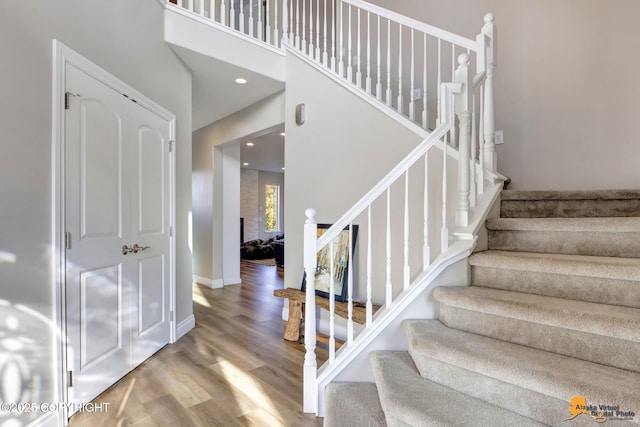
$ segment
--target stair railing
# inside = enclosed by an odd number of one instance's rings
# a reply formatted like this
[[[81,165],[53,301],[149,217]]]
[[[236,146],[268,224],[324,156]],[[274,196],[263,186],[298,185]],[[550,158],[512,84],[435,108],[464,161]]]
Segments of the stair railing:
[[[304,265],[306,281],[305,320],[304,412],[322,413],[322,389],[333,369],[338,367],[367,335],[390,316],[395,302],[426,274],[434,262],[442,256],[451,256],[449,249],[454,230],[464,230],[475,216],[486,212],[474,212],[477,200],[483,194],[485,175],[495,173],[495,151],[487,148],[493,141],[493,108],[492,81],[495,64],[495,31],[492,14],[486,14],[484,27],[474,43],[461,40],[466,50],[457,56],[457,65],[451,74],[451,82],[438,82],[437,119],[430,135],[357,203],[320,236],[315,218],[316,210],[307,208],[304,230]],[[357,334],[353,318],[354,299],[357,293],[352,265],[347,271],[347,309],[346,332],[342,346],[337,350],[335,303],[336,288],[340,289],[342,282],[336,278],[334,265],[344,247],[343,231],[347,229],[352,237],[355,224],[359,224],[360,247],[364,246],[366,260],[362,262],[364,295],[358,295],[365,305],[366,322]],[[328,361],[318,370],[315,353],[317,341],[315,291],[316,275],[322,273],[318,265],[319,253],[328,265],[328,291],[329,297],[328,330]],[[353,244],[349,241],[346,248],[348,261],[355,265]],[[384,304],[374,317],[373,308],[374,298]],[[414,205],[417,198],[422,205],[418,215]],[[402,253],[400,260],[396,260],[393,253]],[[304,47],[305,39],[302,35],[299,47]],[[293,39],[298,47],[298,39],[294,30]],[[343,1],[351,6],[355,0]],[[378,235],[385,236],[377,243]],[[415,255],[416,246],[421,255]],[[416,268],[415,258],[420,259]]]
[[[279,49],[287,47],[298,50],[315,62],[426,130],[432,129],[438,124],[439,88],[441,83],[455,81],[456,58],[463,53],[468,53],[472,68],[484,73],[482,99],[470,100],[481,106],[480,123],[472,128],[482,136],[476,149],[486,170],[496,172],[493,78],[497,57],[496,32],[493,13],[485,15],[485,24],[475,40],[469,39],[360,0],[166,0],[167,4],[198,17],[205,22],[223,26]],[[454,147],[458,146],[457,136],[454,131],[449,142]]]

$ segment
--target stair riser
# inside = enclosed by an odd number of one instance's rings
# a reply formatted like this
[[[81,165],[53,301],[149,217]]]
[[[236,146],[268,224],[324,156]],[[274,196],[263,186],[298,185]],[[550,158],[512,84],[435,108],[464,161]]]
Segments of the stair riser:
[[[568,416],[569,399],[574,395],[579,393],[575,390],[566,392],[567,400],[562,400],[533,391],[529,389],[488,377],[479,373],[455,366],[426,356],[422,354],[415,354],[409,350],[415,363],[423,377],[458,391],[495,405],[549,425],[560,425]],[[577,426],[593,426],[593,420],[577,418],[571,421]]]
[[[473,285],[519,292],[606,304],[640,308],[640,282],[623,280],[541,272],[516,270],[479,266],[471,266],[471,281]]]
[[[579,232],[565,231],[540,231],[518,230],[489,230],[489,249],[496,250],[579,255],[623,257],[640,257],[640,232],[615,233],[583,231]]]
[[[503,200],[501,203],[501,217],[506,218],[536,218],[569,217],[573,218],[584,217],[635,217],[640,216],[640,200],[636,199],[626,200],[610,200],[588,199],[586,200]]]
[[[445,305],[441,305],[440,312],[440,321],[448,327],[457,329],[526,346],[632,371],[640,372],[640,362],[636,355],[640,353],[640,343],[617,338],[594,334],[587,331],[579,331],[490,314]]]

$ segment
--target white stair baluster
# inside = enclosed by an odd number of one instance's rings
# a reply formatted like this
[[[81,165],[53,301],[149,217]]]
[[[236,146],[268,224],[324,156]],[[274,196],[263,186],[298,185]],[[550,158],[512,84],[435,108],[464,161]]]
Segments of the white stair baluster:
[[[353,274],[352,272],[354,264],[353,257],[353,246],[351,241],[353,237],[353,226],[350,222],[349,227],[349,235],[346,243],[348,246],[347,250],[348,256],[348,262],[346,266],[348,275],[347,274],[348,284],[348,306],[347,329],[347,343],[350,344],[353,342],[354,334],[353,311]]]
[[[239,31],[246,34],[245,31],[245,27],[244,10],[244,6],[241,2],[239,5],[239,16],[238,20],[239,22],[238,27]],[[250,10],[250,15],[252,12],[250,8]]]
[[[309,0],[310,4],[309,5],[309,45],[308,54],[311,59],[315,59],[314,53],[315,55],[314,32],[314,13],[313,0]]]
[[[485,168],[484,155],[485,152],[484,147],[484,95],[485,85],[483,84],[480,92],[480,96],[479,105],[480,111],[478,127],[479,146],[478,149],[479,161],[478,176],[477,180],[478,184],[478,194],[483,194],[484,190],[484,172]]]
[[[323,55],[322,62],[325,67],[327,67],[329,63],[327,46],[328,40],[328,31],[327,8],[327,0],[323,0],[324,13],[323,14]]]
[[[392,20],[388,19],[387,32],[387,78],[386,101],[386,105],[391,107],[392,103],[391,74],[391,21]]]
[[[352,53],[352,9],[351,4],[348,4],[348,22],[347,26],[348,34],[347,41],[348,39],[347,48],[347,65],[348,63],[347,70],[347,75],[346,77],[349,82],[353,82]]]
[[[371,205],[369,205],[367,209],[367,265],[366,294],[366,327],[370,327],[372,320],[372,249],[372,227],[371,220],[372,222],[371,211]]]
[[[399,23],[399,39],[398,62],[398,86],[397,109],[398,113],[403,114],[403,108],[404,104],[403,99],[403,69],[402,34],[403,25]]]
[[[331,54],[331,69],[334,73],[336,70],[336,63],[337,59],[336,58],[337,40],[336,35],[337,37],[336,20],[336,10],[337,2],[333,2],[332,8],[333,12],[331,15],[332,25],[331,23],[332,31]]]
[[[371,94],[372,86],[371,88],[372,83],[371,76],[371,25],[370,12],[367,12],[367,65],[365,85],[365,89],[367,94]]]
[[[423,38],[424,42],[423,57],[423,106],[422,121],[422,125],[424,129],[428,129],[429,125],[428,120],[429,120],[428,111],[428,69],[428,42],[427,35],[425,32]]]
[[[436,106],[437,110],[436,125],[437,127],[441,122],[441,114],[442,102],[441,98],[442,92],[441,88],[442,78],[442,40],[438,37],[437,48],[437,75],[436,86],[437,100]]]
[[[475,208],[477,201],[477,183],[476,185],[477,177],[476,165],[477,157],[477,134],[476,130],[477,122],[476,117],[477,113],[476,108],[476,101],[475,90],[471,97],[471,136],[470,159],[470,193],[469,198],[470,208]]]
[[[216,19],[216,10],[217,8],[215,0],[210,0],[209,7],[210,20],[215,21]]]
[[[377,63],[377,73],[376,94],[376,98],[380,101],[382,101],[382,92],[383,94],[382,84],[381,59],[382,61],[381,54],[381,19],[379,15],[377,17],[377,55],[376,59]]]
[[[423,217],[423,270],[426,270],[430,264],[430,260],[431,256],[430,252],[429,233],[429,198],[430,194],[429,189],[429,184],[428,151],[424,157],[424,176]]]
[[[194,12],[194,1],[192,0],[188,0],[187,7],[189,11]]]
[[[329,365],[335,360],[335,264],[334,241],[328,242],[329,248],[329,262],[330,260],[329,273],[330,277],[329,284]]]
[[[278,40],[278,33],[280,28],[278,24],[278,2],[281,0],[275,0],[274,7],[274,42],[276,47],[285,47],[281,46],[288,41],[288,0],[282,0],[281,18],[282,24],[282,29],[281,33],[282,37],[282,41]]]
[[[415,83],[415,50],[414,31],[412,27],[411,32],[411,43],[410,78],[410,96],[409,113],[409,117],[411,121],[415,121],[415,101],[414,97]]]
[[[356,84],[358,88],[362,88],[362,74],[361,65],[362,61],[361,50],[361,11],[358,7],[357,14],[357,60],[355,64],[357,68],[356,75]]]
[[[494,23],[494,15],[491,13],[487,13],[484,18],[485,24],[482,29],[482,33],[486,35],[489,40],[486,57],[486,69],[487,75],[485,85],[484,110],[484,127],[485,143],[484,147],[485,153],[484,161],[486,169],[494,173],[497,169],[497,157],[495,149],[495,126],[494,103],[494,93],[493,82],[495,69],[497,61],[497,52],[495,40],[496,38],[496,31]]]
[[[226,25],[226,9],[225,2],[226,1],[222,0],[220,6],[220,22],[222,25]]]
[[[306,21],[307,17],[306,12],[306,6],[307,0],[302,0],[302,12],[301,16],[302,24],[301,45],[301,49],[304,53],[308,53],[307,52],[306,31]]]
[[[262,14],[263,10],[261,2],[263,1],[261,0],[257,0],[258,12],[258,16],[256,28],[257,36],[258,39],[262,41],[265,39],[263,25],[263,18]],[[250,27],[253,28],[253,25]]]
[[[296,0],[296,18],[295,39],[295,45],[296,49],[300,50],[300,1]]]
[[[265,0],[265,32],[266,40],[265,40],[267,44],[271,44],[271,15],[270,0]],[[277,41],[277,20],[275,22],[276,35],[274,36],[274,40]],[[277,14],[277,9],[275,9],[274,14]],[[273,3],[276,5],[278,0]],[[277,42],[275,43],[277,46]]]
[[[410,273],[409,250],[410,225],[409,220],[409,173],[408,169],[405,173],[405,191],[404,220],[404,253],[403,276],[403,289],[406,290],[410,287]]]
[[[316,61],[321,62],[322,60],[320,54],[321,51],[320,46],[321,42],[320,35],[320,0],[316,0],[316,48],[315,57]]]
[[[343,9],[342,2],[339,2],[338,17],[339,44],[338,53],[339,57],[338,70],[338,74],[342,77],[344,77],[345,70],[344,59],[345,54],[344,41],[344,32]]]
[[[304,265],[306,276],[305,317],[305,325],[304,338],[305,352],[303,374],[304,379],[303,384],[304,389],[303,404],[304,412],[310,412],[315,413],[317,409],[318,401],[316,382],[317,368],[317,364],[315,352],[316,344],[316,316],[315,293],[315,275],[317,263],[317,224],[315,218],[316,211],[310,208],[305,211],[306,217],[304,228]]]
[[[389,308],[392,302],[393,294],[392,281],[391,277],[392,273],[392,265],[391,242],[391,191],[390,186],[387,190],[387,201],[386,234],[386,299],[385,297],[386,304],[386,308]]]
[[[235,7],[235,1],[233,0],[229,0],[229,5],[228,9],[229,17],[228,24],[229,28],[236,29],[237,22]]]
[[[204,16],[205,16],[205,13],[204,0],[198,0],[198,11],[199,15]]]

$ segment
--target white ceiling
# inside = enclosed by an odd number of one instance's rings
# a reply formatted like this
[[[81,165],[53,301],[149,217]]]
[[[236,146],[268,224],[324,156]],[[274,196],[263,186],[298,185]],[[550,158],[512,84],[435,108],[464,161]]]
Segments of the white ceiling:
[[[280,134],[284,132],[284,127],[268,134],[241,142],[241,160],[243,169],[252,169],[270,172],[283,173],[284,161],[284,145],[285,137]],[[247,146],[247,142],[253,143],[253,146]],[[249,163],[245,167],[244,163]]]
[[[194,131],[232,114],[284,89],[284,83],[245,69],[175,45],[169,45],[192,71],[192,130]],[[284,161],[284,138],[281,134],[284,130],[284,124],[282,128],[268,134],[241,142],[241,163],[250,163],[242,168],[272,172],[283,173]],[[246,79],[248,83],[241,85],[235,82],[238,77]],[[251,148],[245,144],[250,141],[255,145]]]
[[[170,45],[176,53],[192,71],[192,89],[193,93],[192,106],[192,130],[194,131],[253,104],[266,97],[284,90],[284,83],[245,69],[175,45]],[[247,83],[243,85],[235,84],[235,79],[240,77],[246,79]]]

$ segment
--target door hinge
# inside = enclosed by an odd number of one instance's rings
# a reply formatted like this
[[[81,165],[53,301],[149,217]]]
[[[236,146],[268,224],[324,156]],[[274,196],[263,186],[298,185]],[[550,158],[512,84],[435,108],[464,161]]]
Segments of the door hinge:
[[[174,140],[170,140],[168,141],[169,143],[169,152],[172,152],[173,148],[173,144],[176,142]]]
[[[173,322],[173,311],[170,311],[169,316],[170,323],[171,322]]]
[[[67,372],[67,387],[69,388],[73,387],[73,382],[72,371],[70,370],[68,371]]]
[[[169,237],[173,237],[173,228],[171,225],[169,228]]]
[[[68,250],[72,249],[71,248],[71,236],[70,232],[66,231],[65,234],[65,248]]]
[[[80,95],[76,93],[70,92],[65,92],[65,99],[64,103],[65,107],[65,110],[69,110],[70,108],[70,96],[74,96],[79,97]]]

